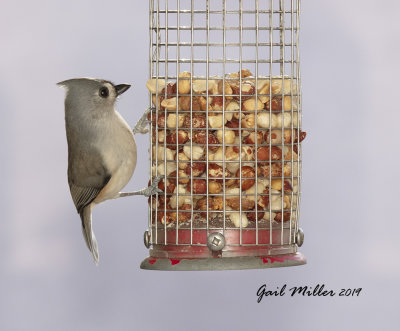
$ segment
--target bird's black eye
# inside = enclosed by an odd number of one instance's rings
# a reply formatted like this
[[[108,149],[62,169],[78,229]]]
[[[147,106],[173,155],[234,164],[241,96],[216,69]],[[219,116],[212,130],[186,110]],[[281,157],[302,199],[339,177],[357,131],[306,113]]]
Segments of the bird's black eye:
[[[99,91],[99,95],[103,98],[107,98],[109,95],[109,91],[107,87],[102,87]]]

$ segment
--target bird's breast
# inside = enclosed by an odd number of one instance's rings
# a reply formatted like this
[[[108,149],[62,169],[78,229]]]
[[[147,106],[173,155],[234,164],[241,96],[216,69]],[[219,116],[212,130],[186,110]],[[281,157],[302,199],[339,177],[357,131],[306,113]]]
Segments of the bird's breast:
[[[111,175],[111,179],[96,200],[96,203],[115,197],[127,184],[131,178],[134,172],[136,166],[137,156],[135,139],[131,130],[127,124],[123,123],[122,123],[115,127],[110,127],[107,134],[103,138],[100,146],[98,146],[103,152],[103,157],[105,165]]]

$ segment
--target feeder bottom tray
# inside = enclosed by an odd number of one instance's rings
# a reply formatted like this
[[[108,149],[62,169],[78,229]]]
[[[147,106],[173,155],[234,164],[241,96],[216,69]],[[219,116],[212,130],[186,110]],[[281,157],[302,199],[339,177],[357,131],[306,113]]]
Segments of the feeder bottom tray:
[[[254,269],[295,266],[305,264],[306,260],[303,254],[296,252],[297,253],[271,256],[243,257],[231,257],[209,258],[198,258],[188,259],[184,258],[180,259],[147,257],[141,264],[140,269],[155,270],[184,271],[209,270],[231,270]]]
[[[272,231],[265,229],[249,229],[240,231],[236,229],[220,229],[216,231],[198,230],[194,231],[186,230],[178,230],[179,238],[175,229],[168,229],[166,233],[162,230],[158,232],[158,239],[163,238],[167,244],[160,243],[151,245],[150,256],[143,261],[141,265],[141,269],[160,270],[221,270],[254,269],[302,265],[306,263],[306,259],[301,253],[297,252],[297,244],[282,244],[282,236],[288,243],[290,238],[291,229],[285,229],[281,232]],[[207,245],[207,238],[210,233],[223,234],[227,244],[222,250],[212,252]],[[178,237],[178,244],[175,243]]]
[[[208,221],[202,218],[196,218],[192,221],[166,224],[153,224],[147,234],[148,243],[152,245],[150,256],[141,263],[141,269],[158,270],[226,270],[255,269],[301,265],[306,263],[305,257],[297,251],[296,226],[290,222],[279,223],[264,220],[248,222],[246,227],[239,228],[234,225],[229,218],[212,218]],[[217,250],[210,245],[209,238],[221,238],[224,244]]]

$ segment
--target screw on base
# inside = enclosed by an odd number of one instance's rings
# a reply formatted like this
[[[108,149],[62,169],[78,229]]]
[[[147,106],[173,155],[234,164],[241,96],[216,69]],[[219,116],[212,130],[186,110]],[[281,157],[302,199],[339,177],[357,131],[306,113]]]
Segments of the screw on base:
[[[207,245],[211,251],[215,252],[220,251],[225,247],[225,238],[222,234],[218,232],[210,233],[207,239]]]

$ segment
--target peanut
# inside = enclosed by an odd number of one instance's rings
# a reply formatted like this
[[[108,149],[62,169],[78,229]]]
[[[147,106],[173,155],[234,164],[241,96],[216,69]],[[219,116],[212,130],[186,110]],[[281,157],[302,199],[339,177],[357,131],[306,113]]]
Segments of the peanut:
[[[225,129],[226,130],[217,130],[217,137],[218,141],[222,144],[223,142],[226,144],[233,144],[235,140],[235,133],[234,131]]]
[[[191,89],[190,83],[190,79],[191,75],[190,72],[181,72],[178,76],[178,90],[180,94],[186,94],[190,93]]]
[[[146,86],[149,91],[153,94],[160,93],[165,86],[165,80],[163,79],[152,78],[154,79],[150,79],[146,82]]]
[[[185,115],[179,114],[177,119],[177,115],[173,113],[169,113],[167,119],[167,128],[176,128],[176,127],[180,128],[183,126],[185,118]]]

